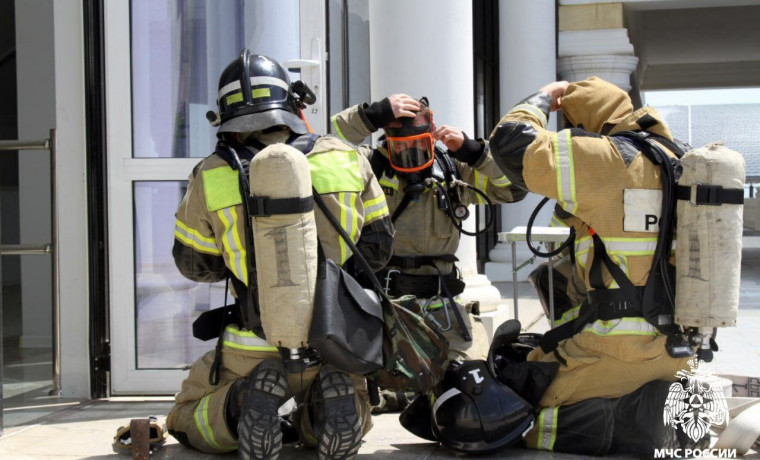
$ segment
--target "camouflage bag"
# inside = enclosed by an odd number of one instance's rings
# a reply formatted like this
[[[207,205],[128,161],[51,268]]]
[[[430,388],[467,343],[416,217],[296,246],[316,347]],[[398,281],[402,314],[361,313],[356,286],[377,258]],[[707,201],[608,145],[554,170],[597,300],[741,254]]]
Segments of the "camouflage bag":
[[[415,296],[406,296],[399,299],[401,304],[391,302],[371,268],[351,239],[326,206],[317,192],[313,190],[314,200],[324,214],[352,251],[355,264],[370,281],[381,301],[383,320],[383,369],[368,374],[367,378],[374,381],[381,387],[386,389],[416,391],[427,393],[431,392],[441,379],[448,364],[448,341],[431,321],[401,305],[409,307],[416,306]]]
[[[395,304],[383,294],[384,336],[383,348],[384,368],[369,375],[381,388],[400,391],[417,391],[427,395],[443,377],[444,372],[448,365],[448,341],[437,328],[429,320],[413,311],[417,306],[415,296],[406,296],[396,299]]]

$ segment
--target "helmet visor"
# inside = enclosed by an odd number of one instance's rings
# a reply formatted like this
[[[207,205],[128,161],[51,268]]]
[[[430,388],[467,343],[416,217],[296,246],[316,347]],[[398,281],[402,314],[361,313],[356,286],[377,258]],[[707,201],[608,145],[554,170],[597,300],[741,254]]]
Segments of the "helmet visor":
[[[402,137],[387,137],[388,143],[388,152],[391,165],[395,170],[406,173],[413,173],[424,169],[428,167],[433,163],[434,155],[434,142],[431,133],[427,132],[418,135]]]

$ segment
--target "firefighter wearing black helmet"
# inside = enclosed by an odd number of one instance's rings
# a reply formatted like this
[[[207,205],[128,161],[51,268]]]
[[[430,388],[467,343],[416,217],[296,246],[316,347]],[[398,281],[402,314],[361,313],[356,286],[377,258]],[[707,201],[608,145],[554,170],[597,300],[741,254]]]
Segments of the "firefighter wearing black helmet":
[[[194,324],[201,331],[221,331],[216,348],[194,362],[166,422],[169,430],[182,444],[203,452],[220,453],[237,450],[242,459],[277,459],[284,439],[277,408],[293,395],[299,407],[293,420],[300,439],[306,446],[316,446],[319,459],[349,459],[356,455],[363,435],[372,427],[365,380],[357,375],[349,375],[306,354],[299,372],[284,366],[280,351],[265,340],[266,330],[246,313],[256,297],[249,293],[256,288],[251,245],[253,237],[247,229],[246,203],[241,198],[241,186],[252,157],[264,149],[290,149],[288,143],[307,153],[313,183],[332,213],[344,217],[340,222],[369,263],[378,269],[386,264],[392,247],[393,229],[383,194],[366,159],[352,145],[333,137],[312,135],[300,112],[306,103],[313,103],[313,94],[298,81],[292,85],[284,68],[275,60],[245,51],[222,72],[219,83],[218,113],[210,112],[208,119],[219,128],[216,151],[198,163],[190,176],[187,191],[177,211],[173,255],[178,269],[189,279],[201,282],[218,282],[228,278],[236,297],[234,309],[222,310],[223,318]],[[350,261],[351,252],[320,210],[316,210],[317,234],[326,256],[343,265]],[[334,156],[346,160],[340,170],[325,170]]]

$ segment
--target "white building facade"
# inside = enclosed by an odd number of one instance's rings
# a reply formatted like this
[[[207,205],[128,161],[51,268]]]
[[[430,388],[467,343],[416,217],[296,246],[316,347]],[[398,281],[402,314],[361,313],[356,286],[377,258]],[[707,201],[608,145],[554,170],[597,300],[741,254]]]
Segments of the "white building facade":
[[[316,132],[329,132],[328,116],[356,103],[375,101],[395,92],[430,98],[437,122],[458,126],[472,136],[487,137],[499,115],[549,81],[564,79],[572,81],[596,75],[630,91],[635,101],[646,84],[646,72],[634,40],[650,10],[683,8],[684,3],[673,0],[606,2],[575,0],[509,0],[468,2],[451,0],[251,0],[229,1],[201,0],[15,1],[16,47],[19,139],[47,138],[52,127],[57,134],[57,235],[49,235],[49,196],[46,154],[19,152],[19,231],[21,244],[55,239],[60,268],[60,391],[64,396],[82,398],[109,395],[176,393],[190,363],[213,345],[192,339],[190,324],[199,313],[224,303],[223,285],[200,286],[181,277],[174,266],[171,251],[176,209],[193,166],[214,148],[214,130],[205,119],[206,111],[215,107],[218,74],[245,47],[283,62],[300,60],[301,73],[290,77],[304,80],[317,92],[319,102],[305,115]],[[508,310],[491,282],[511,281],[510,251],[490,241],[484,254],[475,238],[463,236],[459,255],[470,298],[480,299],[498,323]],[[21,261],[22,344],[31,347],[51,342],[50,261],[30,258]],[[540,197],[529,196],[524,202],[501,207],[501,230],[525,224]],[[755,11],[758,2],[735,1],[727,6]],[[727,3],[692,0],[706,8]],[[547,206],[540,220],[548,223],[551,206]],[[648,48],[647,62],[655,62],[656,54]],[[527,250],[520,250],[517,257],[528,258]]]

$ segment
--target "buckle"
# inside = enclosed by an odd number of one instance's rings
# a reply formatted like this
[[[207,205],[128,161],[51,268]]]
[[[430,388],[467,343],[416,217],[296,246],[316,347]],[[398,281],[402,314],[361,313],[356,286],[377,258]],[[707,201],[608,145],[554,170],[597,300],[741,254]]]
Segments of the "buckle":
[[[248,210],[250,215],[256,217],[267,217],[271,215],[266,211],[266,202],[269,201],[269,197],[267,197],[248,195]]]
[[[695,184],[690,187],[690,196],[689,201],[692,205],[697,206],[707,205],[714,206],[721,205],[718,196],[723,187],[722,186],[710,185]]]

